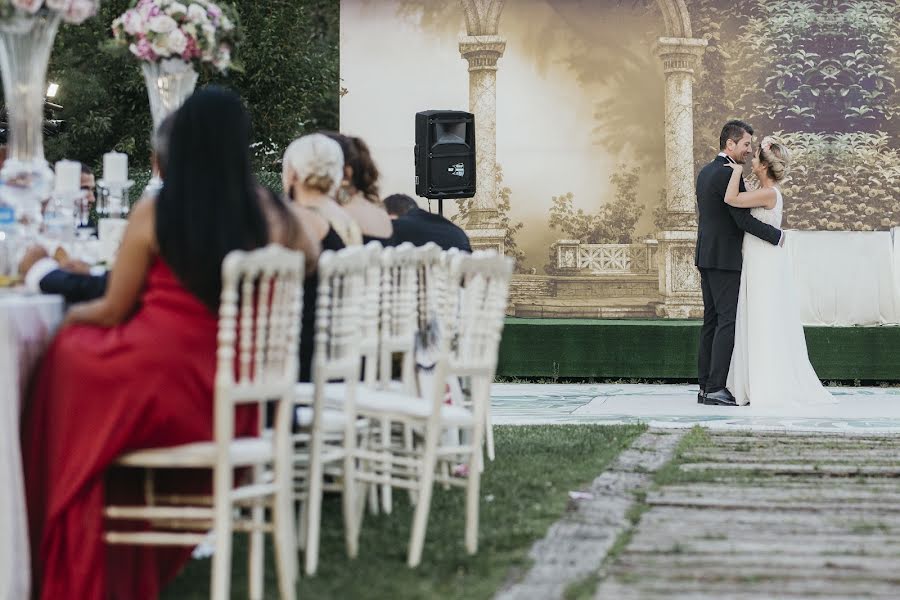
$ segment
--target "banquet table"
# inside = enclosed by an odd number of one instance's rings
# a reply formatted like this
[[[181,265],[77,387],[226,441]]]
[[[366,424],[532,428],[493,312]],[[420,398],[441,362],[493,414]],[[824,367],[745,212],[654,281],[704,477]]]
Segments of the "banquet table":
[[[29,597],[30,575],[28,532],[20,446],[19,426],[24,394],[28,379],[63,318],[64,304],[62,296],[30,295],[18,291],[0,290],[0,600],[21,600]]]
[[[789,255],[797,293],[802,322],[806,325],[847,326],[900,325],[900,228],[890,231],[866,232],[818,231],[788,231],[785,246]]]

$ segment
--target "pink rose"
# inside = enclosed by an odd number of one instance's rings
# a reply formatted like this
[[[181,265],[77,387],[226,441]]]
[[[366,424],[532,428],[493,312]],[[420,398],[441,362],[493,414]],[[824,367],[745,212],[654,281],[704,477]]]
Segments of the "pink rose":
[[[184,51],[182,53],[182,59],[187,62],[192,60],[200,56],[200,52],[197,46],[196,41],[193,37],[188,36],[187,40],[187,44]]]
[[[80,24],[95,14],[97,9],[97,5],[96,0],[72,0],[70,5],[64,16],[65,22],[72,24]]]
[[[13,7],[20,10],[33,14],[37,13],[43,5],[44,0],[11,0]]]
[[[150,62],[155,62],[157,58],[149,41],[145,38],[141,38],[136,44],[131,44],[128,50],[137,57],[142,60]]]
[[[60,12],[64,12],[68,10],[72,0],[46,0],[46,5],[49,9]]]

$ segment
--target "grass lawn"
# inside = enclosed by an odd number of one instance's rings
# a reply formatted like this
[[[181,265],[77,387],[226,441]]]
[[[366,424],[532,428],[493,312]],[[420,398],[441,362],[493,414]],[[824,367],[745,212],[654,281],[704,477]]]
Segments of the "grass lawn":
[[[319,571],[314,578],[301,577],[298,598],[333,599],[488,599],[507,579],[528,568],[528,549],[563,512],[568,501],[567,492],[585,486],[645,429],[641,426],[553,426],[495,427],[496,461],[488,464],[482,478],[482,496],[478,554],[468,557],[464,547],[464,490],[435,488],[422,563],[415,571],[406,567],[405,561],[412,514],[405,491],[394,492],[394,511],[390,516],[365,514],[357,560],[348,560],[344,550],[339,498],[327,496],[323,507],[323,524]],[[210,560],[196,560],[190,565],[162,596],[168,600],[208,599]],[[246,535],[238,535],[235,540],[232,597],[246,599]],[[266,598],[277,598],[277,587],[270,545],[267,553]]]

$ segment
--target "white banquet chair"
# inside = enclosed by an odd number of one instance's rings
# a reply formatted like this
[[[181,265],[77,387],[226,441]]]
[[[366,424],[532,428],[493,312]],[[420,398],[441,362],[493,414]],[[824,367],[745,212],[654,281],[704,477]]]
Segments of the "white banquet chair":
[[[302,253],[273,245],[249,252],[232,251],[222,264],[222,292],[219,313],[217,362],[214,395],[214,441],[135,451],[119,458],[116,465],[147,469],[145,506],[108,506],[104,513],[109,520],[148,521],[156,526],[152,531],[118,531],[111,525],[104,536],[106,543],[131,545],[194,546],[204,542],[211,526],[215,544],[211,576],[211,597],[215,600],[230,599],[232,531],[249,531],[250,598],[263,598],[263,532],[273,533],[281,598],[292,600],[295,596],[296,550],[292,500],[293,456],[291,438],[293,390],[298,374],[298,353],[304,257]],[[213,497],[167,497],[154,493],[153,469],[211,469],[213,474]],[[266,400],[277,403],[274,432],[259,431],[255,436],[235,437],[235,408],[241,405],[257,404],[261,424]],[[253,474],[249,482],[234,481],[235,468],[245,467]],[[243,516],[240,507],[249,508],[249,517]],[[266,519],[265,507],[269,506],[271,517]]]

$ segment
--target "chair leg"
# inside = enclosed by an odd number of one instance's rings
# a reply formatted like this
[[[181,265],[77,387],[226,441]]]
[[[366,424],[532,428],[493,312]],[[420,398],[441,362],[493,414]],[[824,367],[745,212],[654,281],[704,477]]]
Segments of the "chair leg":
[[[489,405],[485,402],[476,402],[473,407],[475,410],[472,436],[472,452],[469,457],[466,491],[466,518],[465,543],[468,554],[473,554],[477,552],[478,542],[478,532],[480,501],[480,478],[484,460],[481,445],[486,425],[489,421],[480,412],[489,412]],[[482,392],[481,397],[486,398],[489,391],[490,381],[480,379],[472,382],[472,386],[477,386],[476,392]]]
[[[306,512],[306,530],[307,534],[306,541],[305,568],[306,574],[311,576],[316,573],[318,560],[322,498],[323,490],[323,466],[321,460],[322,450],[321,446],[322,442],[317,432],[313,432],[310,442],[309,489],[307,501],[305,506]]]
[[[485,433],[487,456],[490,461],[495,461],[495,453],[493,429],[492,422],[490,404],[489,387],[488,389],[488,394],[483,400],[485,404],[484,408],[485,414]]]
[[[478,542],[478,534],[480,499],[480,473],[477,462],[481,452],[477,448],[474,449],[469,461],[468,478],[466,489],[466,517],[465,543],[468,554],[474,554],[477,552]]]
[[[422,555],[429,513],[434,480],[434,474],[436,466],[436,449],[440,430],[437,426],[426,431],[426,437],[424,454],[419,475],[419,485],[411,535],[407,565],[413,568],[420,564]]]
[[[392,470],[392,466],[390,461],[391,443],[391,426],[390,419],[386,418],[380,422],[381,434],[381,446],[386,460],[382,464],[382,469],[385,476],[389,476]],[[392,510],[392,488],[390,483],[386,483],[381,486],[381,493],[382,509],[385,514],[391,514]]]
[[[249,574],[249,599],[254,600],[262,600],[263,596],[265,553],[263,532],[262,528],[264,524],[265,510],[260,499],[253,504],[251,511],[251,520],[254,528],[249,535],[248,568]],[[255,481],[260,480],[255,477]]]
[[[345,534],[345,541],[349,558],[355,558],[358,554],[358,542],[356,512],[356,486],[355,459],[353,455],[348,452],[349,456],[344,459],[344,488],[342,494],[342,506]]]
[[[214,521],[215,550],[212,562],[211,581],[211,600],[230,600],[230,594],[232,537],[232,515],[233,505],[229,501],[222,499],[217,502]]]
[[[296,543],[294,536],[295,525],[293,517],[293,496],[291,483],[289,479],[286,483],[280,485],[275,495],[272,518],[274,528],[273,537],[280,595],[282,600],[293,600],[297,597],[295,583],[298,578]]]

